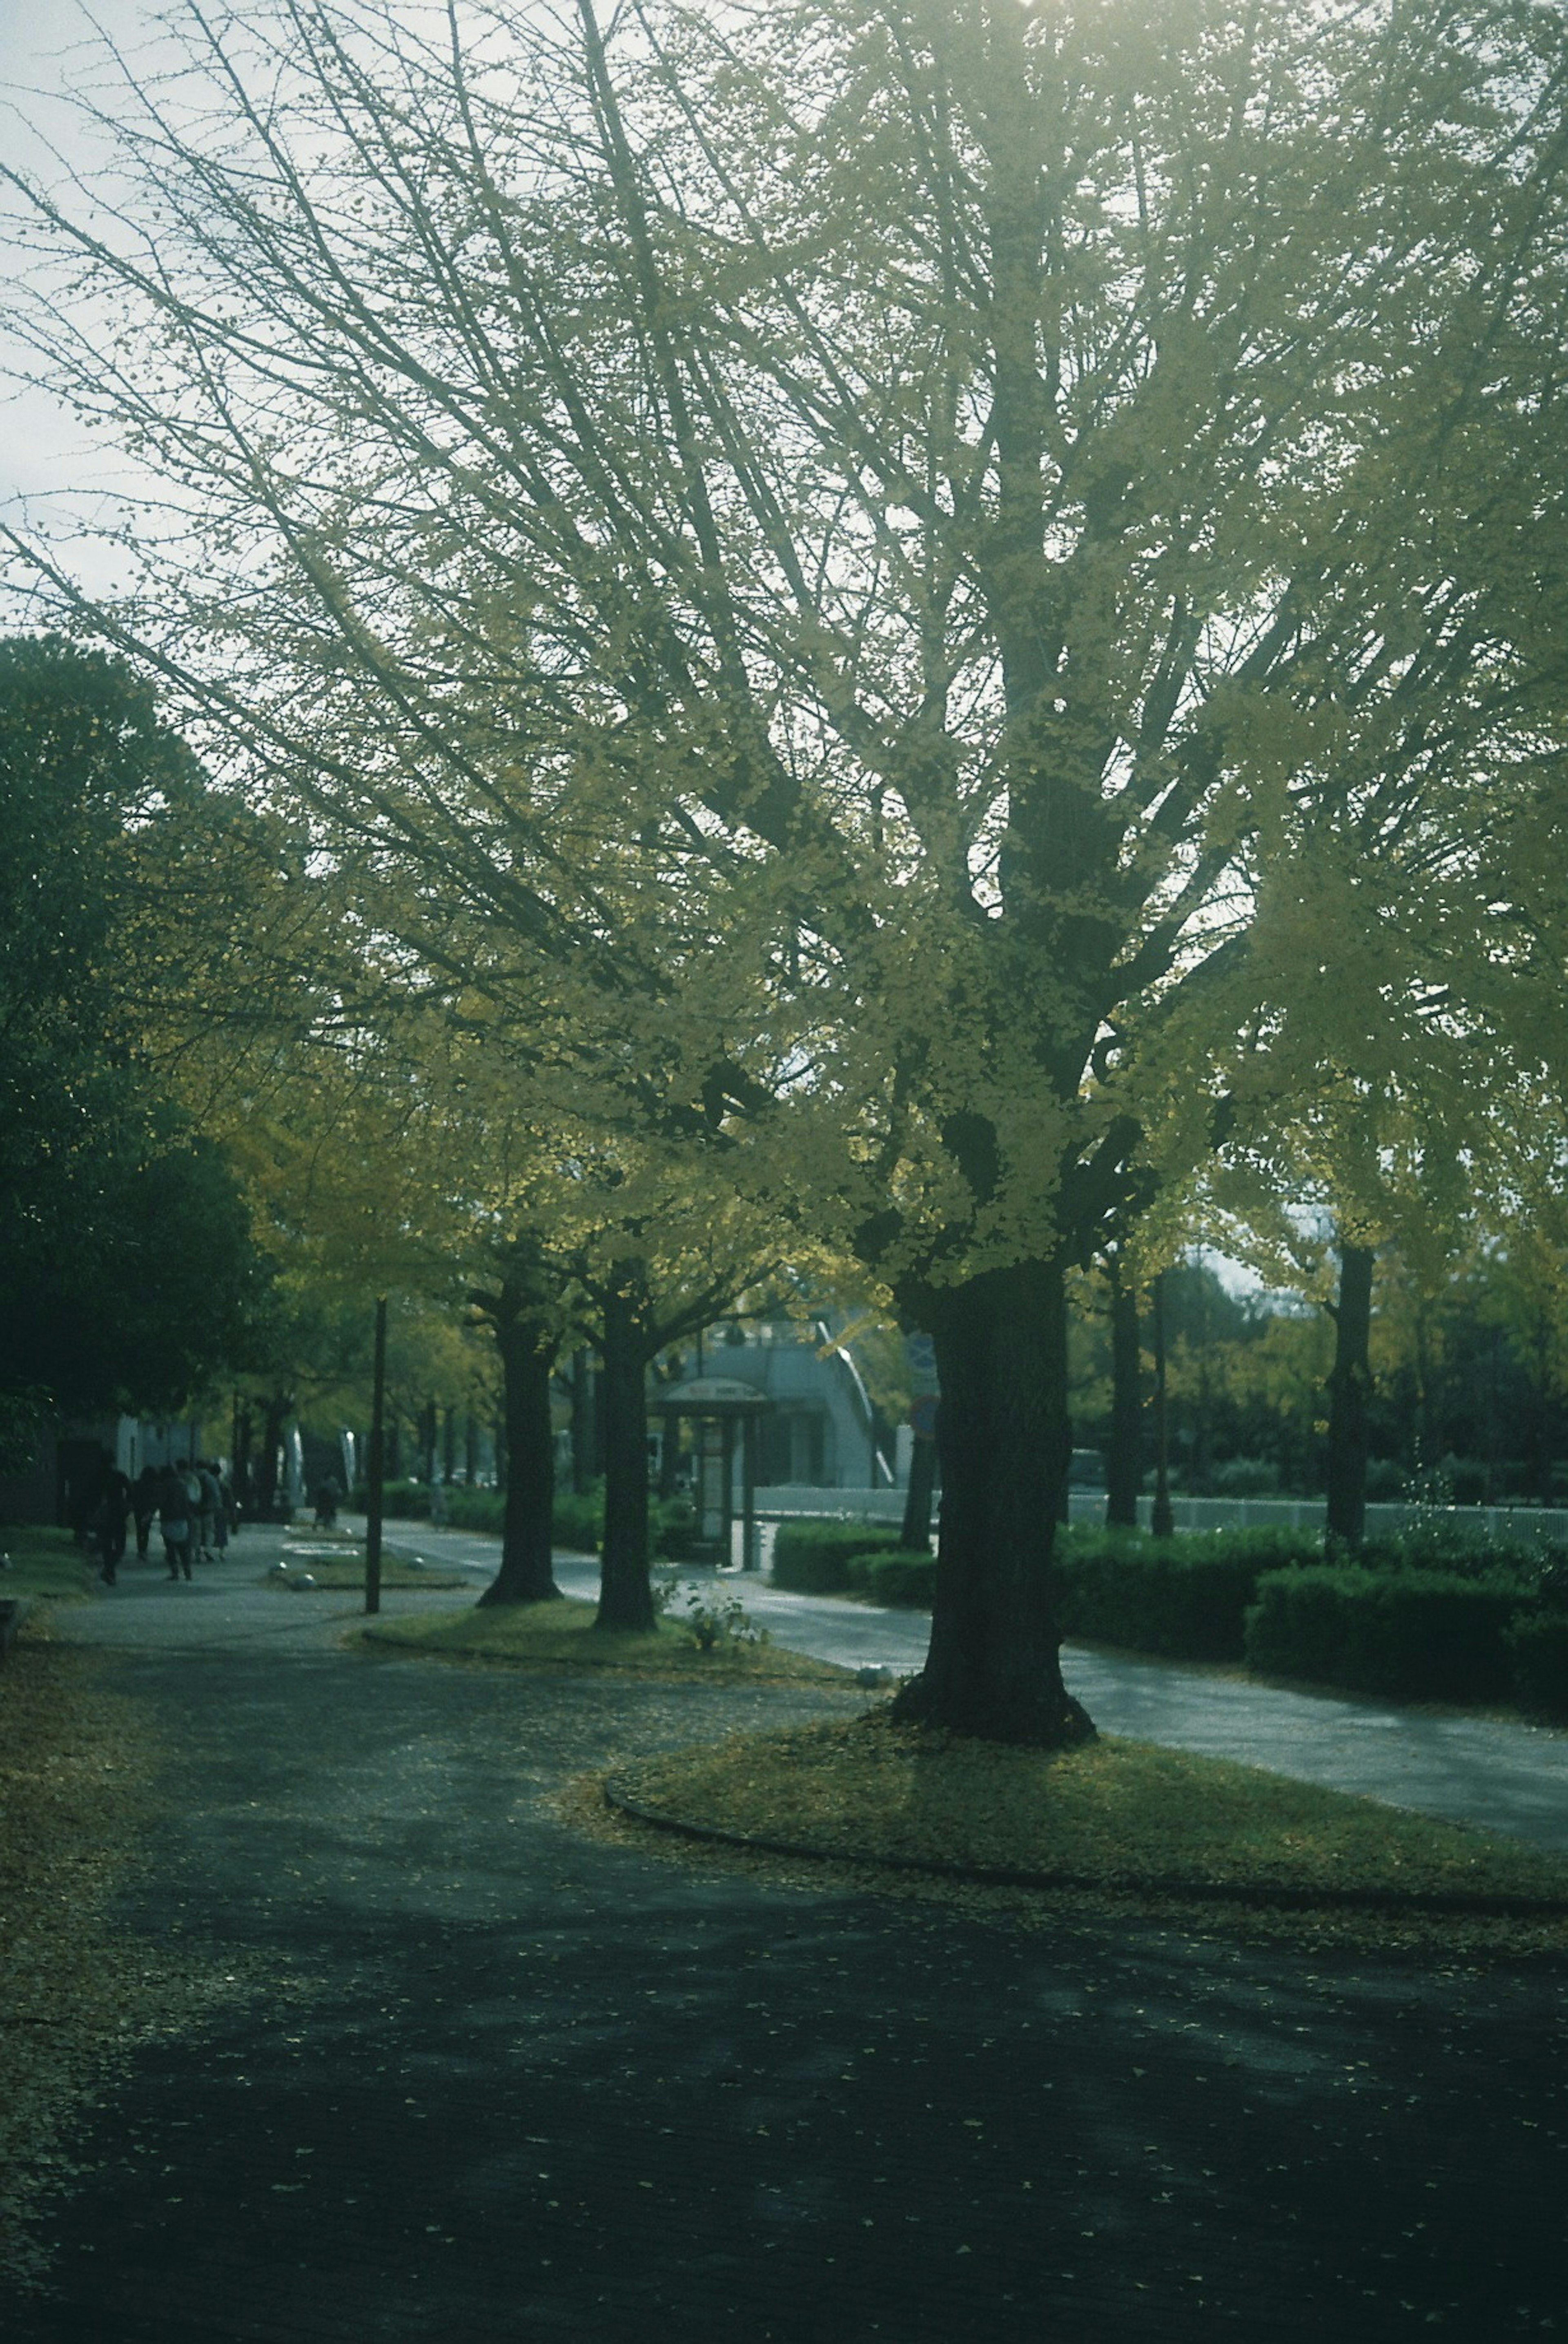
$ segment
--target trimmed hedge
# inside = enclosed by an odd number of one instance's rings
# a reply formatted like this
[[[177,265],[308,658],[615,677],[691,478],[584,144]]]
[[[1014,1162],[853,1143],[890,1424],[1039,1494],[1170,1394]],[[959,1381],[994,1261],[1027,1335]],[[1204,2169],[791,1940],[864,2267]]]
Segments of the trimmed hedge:
[[[416,1480],[389,1480],[383,1484],[383,1515],[388,1519],[428,1520],[430,1516],[430,1486]],[[365,1512],[369,1500],[368,1486],[362,1480],[352,1485],[344,1502],[349,1511]]]
[[[1533,1539],[1488,1536],[1469,1526],[1440,1520],[1415,1524],[1394,1534],[1368,1540],[1354,1554],[1330,1558],[1351,1567],[1378,1572],[1418,1571],[1469,1580],[1511,1579],[1545,1591],[1556,1578],[1568,1585],[1568,1555],[1562,1547]]]
[[[855,1585],[848,1566],[856,1557],[898,1550],[898,1531],[888,1528],[837,1522],[807,1522],[781,1524],[774,1540],[771,1579],[775,1586],[804,1593],[845,1593]]]
[[[1239,1660],[1242,1655],[1244,1618],[1261,1575],[1285,1565],[1315,1562],[1320,1551],[1312,1534],[1276,1527],[1182,1536],[1158,1544],[1140,1532],[1080,1529],[1057,1533],[1057,1570],[1063,1632],[1170,1657]],[[896,1531],[845,1524],[810,1523],[782,1526],[774,1548],[774,1583],[808,1593],[860,1593],[888,1605],[929,1609],[935,1593],[936,1558],[899,1548]]]
[[[931,1610],[934,1600],[937,1558],[927,1550],[907,1550],[897,1547],[861,1553],[849,1559],[850,1583],[854,1590],[877,1604],[891,1607]]]
[[[447,1489],[448,1519],[452,1527],[498,1535],[504,1525],[505,1494],[498,1490],[459,1486]]]
[[[1533,1588],[1510,1578],[1474,1579],[1452,1573],[1411,1570],[1378,1572],[1362,1568],[1329,1566],[1268,1574],[1259,1581],[1257,1602],[1247,1615],[1245,1650],[1248,1665],[1257,1672],[1408,1699],[1472,1702],[1507,1697],[1514,1674],[1507,1631],[1533,1599]]]
[[[1514,1695],[1522,1708],[1549,1718],[1568,1721],[1568,1612],[1555,1611],[1516,1618],[1503,1634],[1512,1669]]]
[[[1079,1531],[1058,1533],[1056,1566],[1059,1622],[1063,1635],[1106,1642],[1168,1658],[1237,1662],[1243,1657],[1246,1614],[1264,1575],[1317,1563],[1320,1551],[1310,1533],[1262,1527],[1209,1533],[1188,1533],[1158,1542],[1136,1531]]]

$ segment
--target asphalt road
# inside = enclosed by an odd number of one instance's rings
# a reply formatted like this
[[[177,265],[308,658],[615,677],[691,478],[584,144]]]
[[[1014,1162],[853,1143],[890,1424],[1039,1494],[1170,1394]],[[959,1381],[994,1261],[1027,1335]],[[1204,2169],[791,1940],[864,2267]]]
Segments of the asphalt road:
[[[122,1691],[149,1708],[169,1752],[163,1808],[122,1915],[176,1979],[236,1978],[238,1998],[144,2047],[83,2130],[46,2229],[55,2255],[46,2294],[1,2308],[8,2344],[1033,2344],[1064,2334],[1095,2344],[1380,2343],[1445,2330],[1471,2344],[1552,2330],[1568,2298],[1561,2202],[1568,2153],[1562,1964],[1438,1972],[1351,1953],[1256,1950],[1168,1926],[1050,1923],[1029,1929],[828,1879],[791,1886],[582,1836],[552,1803],[564,1782],[622,1754],[841,1710],[855,1696],[786,1687],[619,1684],[374,1656],[356,1642],[353,1599],[279,1594],[260,1584],[268,1542],[248,1531],[228,1561],[177,1587],[132,1564],[106,1600],[61,1617],[61,1632],[100,1650]]]

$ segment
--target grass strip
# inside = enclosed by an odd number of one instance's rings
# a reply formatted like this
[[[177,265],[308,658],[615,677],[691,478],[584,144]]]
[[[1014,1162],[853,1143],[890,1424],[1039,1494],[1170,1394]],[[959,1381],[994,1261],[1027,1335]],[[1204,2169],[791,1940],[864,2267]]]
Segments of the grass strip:
[[[68,1530],[32,1525],[7,1525],[0,1529],[0,1599],[78,1601],[86,1599],[94,1591],[96,1576],[96,1562],[89,1561]]]
[[[0,2281],[25,2293],[46,2284],[50,2250],[38,2232],[48,2198],[83,2170],[73,2133],[125,2072],[139,2046],[195,2028],[266,1988],[274,2001],[291,1983],[261,1975],[259,1965],[228,1948],[221,1965],[186,1940],[171,1944],[137,1935],[116,1916],[116,1898],[143,1854],[171,1758],[148,1704],[116,1687],[111,1658],[56,1641],[35,1612],[0,1672],[0,1978],[4,1979],[4,2024],[0,2026]]]
[[[5,1978],[5,2024],[0,2028],[0,2269],[26,2283],[42,2266],[26,2221],[37,2197],[60,2173],[63,2129],[117,2056],[141,2036],[147,2022],[147,1951],[111,1921],[109,1905],[147,1817],[147,1784],[158,1756],[138,1708],[109,1690],[98,1660],[51,1642],[29,1625],[0,1676],[0,1973]]]
[[[360,1632],[373,1645],[461,1661],[513,1666],[621,1672],[647,1676],[719,1682],[793,1682],[855,1689],[854,1672],[770,1643],[747,1643],[726,1638],[707,1653],[699,1649],[688,1626],[678,1619],[660,1618],[649,1633],[598,1630],[593,1603],[564,1597],[543,1603],[427,1613],[369,1622]]]
[[[1401,1908],[1481,1917],[1552,1920],[1568,1945],[1568,1863],[1513,1842],[1247,1767],[1110,1737],[1066,1754],[1019,1750],[895,1725],[882,1715],[724,1741],[620,1768],[604,1783],[610,1803],[651,1823],[779,1854],[817,1856],[1016,1887],[1088,1889],[1283,1906]]]
[[[260,1583],[279,1592],[303,1592],[359,1591],[365,1585],[366,1566],[363,1550],[322,1546],[285,1547],[284,1566],[273,1565],[264,1573]],[[379,1580],[382,1590],[442,1591],[460,1590],[473,1583],[469,1575],[426,1564],[417,1558],[383,1551]]]

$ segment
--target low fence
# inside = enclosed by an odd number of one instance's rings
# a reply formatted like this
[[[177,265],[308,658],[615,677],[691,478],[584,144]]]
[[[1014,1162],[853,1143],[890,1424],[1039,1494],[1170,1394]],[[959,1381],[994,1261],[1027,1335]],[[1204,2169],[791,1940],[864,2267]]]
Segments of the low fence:
[[[887,1521],[896,1525],[902,1521],[907,1493],[902,1487],[845,1487],[785,1484],[757,1486],[754,1494],[754,1513],[760,1521],[806,1519]]]
[[[1455,1507],[1439,1510],[1401,1503],[1374,1503],[1365,1508],[1368,1537],[1389,1536],[1417,1521],[1431,1521],[1436,1511],[1446,1523],[1484,1538],[1536,1538],[1544,1542],[1568,1544],[1568,1509]],[[897,1524],[902,1519],[906,1493],[899,1488],[824,1488],[806,1485],[770,1485],[755,1490],[755,1513],[761,1521],[803,1519],[870,1521]],[[1175,1528],[1183,1531],[1270,1526],[1311,1530],[1323,1527],[1327,1509],[1321,1500],[1174,1497],[1171,1502]],[[1070,1519],[1076,1522],[1104,1523],[1105,1492],[1076,1488],[1069,1492]],[[1151,1526],[1152,1498],[1138,1500],[1138,1521],[1144,1528]]]
[[[1410,1526],[1439,1520],[1458,1531],[1468,1531],[1481,1539],[1536,1539],[1547,1543],[1568,1543],[1568,1510],[1520,1507],[1452,1507],[1440,1509],[1401,1502],[1369,1503],[1364,1510],[1367,1537],[1391,1536]],[[1310,1530],[1324,1527],[1327,1507],[1321,1500],[1172,1498],[1172,1511],[1176,1529],[1196,1531],[1274,1526]],[[1074,1492],[1075,1499],[1092,1499],[1093,1511],[1073,1508],[1073,1520],[1104,1521],[1104,1499],[1099,1492]],[[1138,1500],[1138,1520],[1146,1527],[1149,1526],[1153,1500],[1146,1496]]]

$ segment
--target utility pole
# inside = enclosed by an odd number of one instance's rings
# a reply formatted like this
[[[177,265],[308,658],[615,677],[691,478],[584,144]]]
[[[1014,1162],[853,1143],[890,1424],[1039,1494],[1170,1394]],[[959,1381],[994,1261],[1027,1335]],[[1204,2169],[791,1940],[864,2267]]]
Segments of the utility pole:
[[[367,1615],[379,1612],[384,1481],[384,1429],[387,1316],[387,1300],[379,1297],[376,1306],[371,1427],[369,1444],[365,1608]]]
[[[1151,1522],[1152,1535],[1169,1539],[1175,1529],[1169,1490],[1165,1312],[1165,1273],[1161,1270],[1153,1287],[1156,1381],[1157,1475]]]

